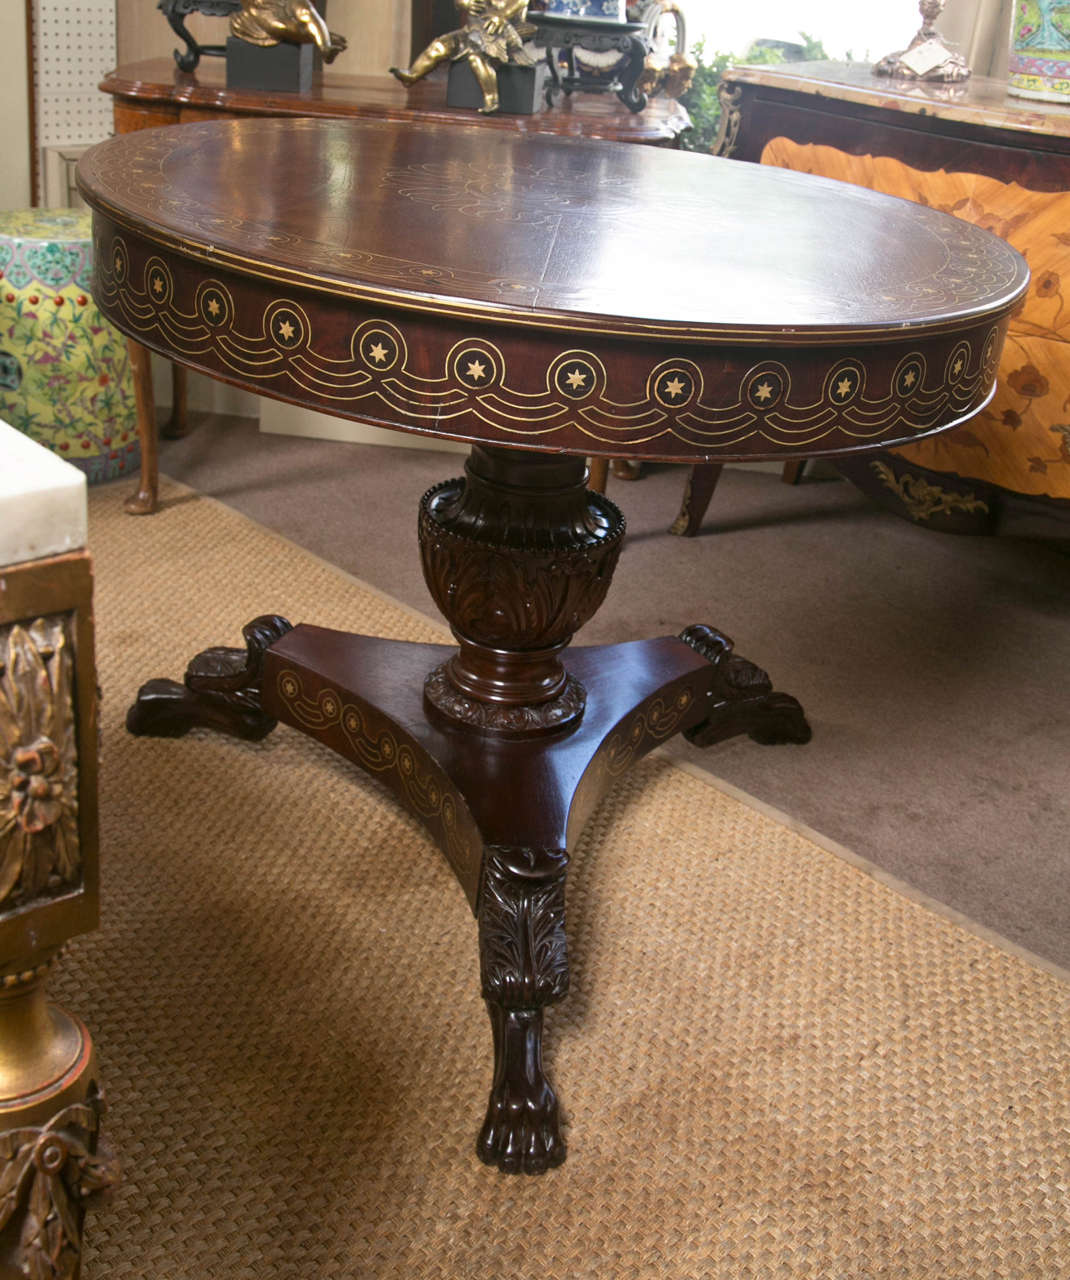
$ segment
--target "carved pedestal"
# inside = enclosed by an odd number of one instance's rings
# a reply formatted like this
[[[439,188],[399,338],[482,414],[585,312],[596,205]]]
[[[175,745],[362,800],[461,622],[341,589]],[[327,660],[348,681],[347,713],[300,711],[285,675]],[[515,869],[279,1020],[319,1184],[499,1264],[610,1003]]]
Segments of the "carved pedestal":
[[[46,977],[65,940],[96,927],[98,907],[97,734],[90,561],[85,551],[3,568],[0,598],[0,1278],[79,1276],[85,1198],[114,1180],[114,1168],[96,1147],[103,1104],[90,1037],[83,1023],[45,999]]]
[[[565,1159],[556,1098],[542,1064],[542,1010],[569,990],[564,895],[570,850],[601,797],[636,759],[681,731],[700,747],[743,732],[762,742],[806,741],[810,733],[797,701],[774,692],[765,673],[732,653],[732,643],[710,627],[691,627],[681,636],[571,650],[568,641],[602,604],[619,554],[625,523],[613,504],[586,489],[582,459],[475,446],[462,479],[434,487],[421,503],[420,544],[427,584],[457,636],[457,647],[396,642],[261,618],[246,627],[247,650],[209,650],[191,663],[184,686],[159,679],[145,685],[127,721],[134,732],[172,735],[199,723],[249,736],[251,708],[261,734],[279,720],[299,728],[374,775],[422,821],[449,861],[478,918],[482,990],[493,1026],[494,1066],[489,1104],[477,1147],[480,1157],[506,1171],[541,1172]]]

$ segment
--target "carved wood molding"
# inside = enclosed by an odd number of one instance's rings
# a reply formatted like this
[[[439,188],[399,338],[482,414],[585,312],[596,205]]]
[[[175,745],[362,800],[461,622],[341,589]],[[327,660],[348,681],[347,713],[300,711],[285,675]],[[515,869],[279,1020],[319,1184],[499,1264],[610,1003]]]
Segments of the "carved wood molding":
[[[70,614],[58,614],[0,627],[0,911],[79,885],[82,863],[78,824],[78,762],[73,685],[74,662],[70,634]]]
[[[486,851],[479,909],[481,975],[484,999],[509,1009],[537,1008],[562,999],[568,991],[568,967],[565,928],[565,880],[569,858],[565,851],[519,847],[491,846]]]
[[[102,1094],[95,1094],[85,1102],[65,1107],[42,1127],[22,1127],[0,1133],[0,1231],[6,1228],[20,1209],[23,1215],[13,1262],[26,1276],[50,1280],[75,1280],[80,1271],[82,1248],[82,1219],[87,1198],[116,1184],[119,1166],[113,1157],[96,1149],[96,1136],[104,1106]]]

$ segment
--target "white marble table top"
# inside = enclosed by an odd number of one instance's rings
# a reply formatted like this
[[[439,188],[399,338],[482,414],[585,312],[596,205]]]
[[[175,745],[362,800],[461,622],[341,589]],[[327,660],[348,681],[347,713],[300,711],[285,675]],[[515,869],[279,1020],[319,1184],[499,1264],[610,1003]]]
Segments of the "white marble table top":
[[[84,474],[5,422],[0,421],[0,591],[2,587],[2,567],[72,551],[84,547],[87,540],[87,512],[86,479]]]

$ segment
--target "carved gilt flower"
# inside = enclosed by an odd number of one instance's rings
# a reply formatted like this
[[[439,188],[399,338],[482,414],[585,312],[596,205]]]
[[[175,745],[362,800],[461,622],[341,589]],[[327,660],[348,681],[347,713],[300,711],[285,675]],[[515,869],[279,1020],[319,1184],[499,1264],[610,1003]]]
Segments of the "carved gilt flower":
[[[71,647],[62,618],[52,617],[0,629],[0,907],[10,898],[23,899],[76,879],[80,864],[77,817],[77,759],[73,712]]]

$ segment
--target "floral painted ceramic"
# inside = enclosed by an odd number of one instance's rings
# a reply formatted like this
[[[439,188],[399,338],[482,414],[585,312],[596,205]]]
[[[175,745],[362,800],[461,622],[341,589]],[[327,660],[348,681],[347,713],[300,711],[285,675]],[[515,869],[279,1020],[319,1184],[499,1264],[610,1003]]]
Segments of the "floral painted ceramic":
[[[1016,96],[1070,102],[1070,0],[1013,0],[1013,11],[1008,76],[1008,91]]]
[[[0,417],[86,473],[90,482],[107,480],[137,469],[139,462],[134,391],[124,338],[102,318],[89,293],[92,244],[90,214],[76,210],[30,210],[0,213]]]

